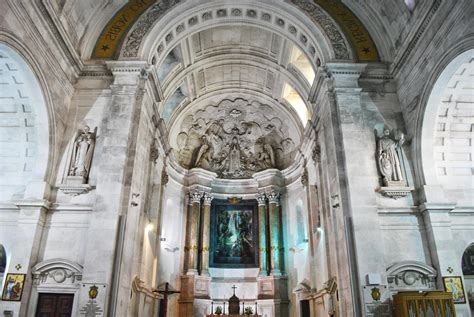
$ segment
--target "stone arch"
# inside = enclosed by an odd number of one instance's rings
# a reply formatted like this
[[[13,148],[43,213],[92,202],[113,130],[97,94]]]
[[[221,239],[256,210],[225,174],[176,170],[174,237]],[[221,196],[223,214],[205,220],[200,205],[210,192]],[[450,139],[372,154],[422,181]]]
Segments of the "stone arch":
[[[257,6],[252,1],[241,2],[237,5],[199,1],[195,2],[184,2],[176,0],[172,1],[154,3],[150,1],[131,1],[123,6],[110,20],[102,31],[96,42],[94,47],[86,50],[91,52],[92,57],[101,58],[136,58],[143,55],[139,52],[151,52],[150,47],[142,44],[145,38],[164,39],[163,44],[167,46],[179,33],[184,33],[190,28],[200,25],[202,21],[214,24],[220,18],[242,20],[248,19],[248,23],[255,24],[262,23],[278,27],[281,33],[288,33],[290,39],[296,39],[313,56],[322,42],[326,46],[323,52],[319,51],[317,58],[322,60],[333,59],[353,59],[361,61],[379,61],[378,51],[368,31],[356,15],[344,3],[329,3],[325,1],[311,1],[293,0],[289,2],[259,2]],[[190,11],[194,13],[179,23],[170,23],[179,18],[182,14]],[[151,30],[167,30],[159,36]],[[163,45],[158,44],[158,48],[163,49]],[[210,11],[202,11],[210,8],[215,8]]]
[[[242,3],[237,6],[219,3],[209,2],[196,6],[189,3],[180,4],[177,8],[157,14],[160,3],[153,6],[141,16],[125,38],[120,53],[120,58],[139,58],[151,60],[156,51],[158,58],[158,64],[178,42],[191,34],[212,26],[231,24],[248,24],[278,32],[284,37],[298,45],[301,50],[307,55],[314,65],[319,57],[322,61],[333,59],[339,59],[346,60],[355,58],[349,43],[334,21],[323,11],[316,6],[319,10],[319,14],[327,18],[323,27],[317,25],[314,29],[306,26],[317,23],[296,6],[283,3],[278,7],[274,2],[271,6],[263,3],[257,8],[252,7],[252,3]],[[192,10],[186,10],[192,5]]]
[[[2,89],[0,104],[2,108],[0,113],[2,129],[1,134],[2,161],[2,178],[1,200],[19,199],[30,196],[43,195],[34,191],[28,192],[28,186],[35,183],[49,182],[53,162],[51,158],[53,154],[51,150],[54,139],[50,123],[53,121],[50,109],[51,104],[46,83],[32,54],[10,34],[0,32],[0,61],[2,70],[0,74]]]
[[[415,151],[421,155],[416,155],[416,165],[418,169],[417,181],[421,184],[431,186],[436,186],[445,190],[457,190],[456,182],[468,190],[452,200],[466,200],[474,189],[474,185],[471,180],[473,171],[472,160],[472,137],[469,136],[471,132],[473,123],[463,104],[472,104],[474,101],[459,93],[459,87],[463,86],[466,90],[473,89],[469,81],[459,82],[463,75],[462,71],[471,72],[474,67],[474,37],[466,39],[457,46],[448,51],[442,59],[425,87],[421,100],[421,105],[418,120],[415,142]],[[465,173],[458,174],[455,169],[463,169]]]

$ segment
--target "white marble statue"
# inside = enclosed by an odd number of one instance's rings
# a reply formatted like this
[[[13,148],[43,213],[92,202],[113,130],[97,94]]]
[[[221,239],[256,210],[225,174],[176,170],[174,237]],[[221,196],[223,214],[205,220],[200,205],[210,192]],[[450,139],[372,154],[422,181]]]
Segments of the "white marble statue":
[[[391,132],[386,126],[383,131],[383,136],[378,139],[377,148],[377,161],[381,175],[383,176],[383,182],[385,186],[404,185],[406,184],[403,177],[401,163],[401,154],[400,147],[405,141],[403,133],[399,132],[395,133],[395,138],[390,136]]]
[[[90,168],[94,149],[95,145],[95,132],[91,132],[89,127],[86,125],[78,134],[74,141],[70,163],[68,172],[68,176],[81,176],[86,180],[89,175]]]

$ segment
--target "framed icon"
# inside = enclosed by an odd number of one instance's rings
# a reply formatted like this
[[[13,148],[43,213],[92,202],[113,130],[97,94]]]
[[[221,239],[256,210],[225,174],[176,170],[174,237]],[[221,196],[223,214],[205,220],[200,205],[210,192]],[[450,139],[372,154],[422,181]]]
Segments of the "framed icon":
[[[22,294],[26,275],[24,274],[15,274],[9,273],[6,277],[4,288],[2,294],[2,300],[7,301],[21,301]]]
[[[443,277],[443,282],[446,292],[451,292],[453,295],[453,300],[455,304],[461,304],[466,303],[466,297],[463,286],[462,279],[460,276],[450,276],[446,277]]]

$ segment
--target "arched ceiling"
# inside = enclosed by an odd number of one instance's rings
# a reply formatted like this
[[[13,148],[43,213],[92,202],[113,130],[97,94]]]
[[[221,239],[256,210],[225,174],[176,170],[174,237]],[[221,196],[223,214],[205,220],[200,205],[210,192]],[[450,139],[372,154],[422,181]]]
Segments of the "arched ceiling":
[[[165,121],[169,134],[169,142],[174,150],[174,159],[184,168],[202,167],[224,178],[248,178],[255,172],[268,168],[287,169],[294,161],[295,155],[302,141],[303,130],[311,117],[312,107],[307,101],[317,67],[326,62],[335,60],[354,61],[379,61],[378,53],[367,31],[351,11],[341,2],[321,0],[313,1],[299,0],[284,1],[264,0],[258,2],[247,0],[237,3],[233,1],[175,0],[162,1],[132,0],[122,6],[104,28],[91,52],[92,58],[131,60],[135,59],[146,60],[153,65],[152,74],[161,98],[158,108],[159,116]]]
[[[98,58],[136,57],[146,36],[153,32],[153,28],[158,22],[166,17],[176,17],[176,12],[202,13],[190,17],[185,21],[180,22],[175,20],[171,25],[177,29],[167,34],[165,41],[169,42],[173,37],[186,29],[217,18],[226,19],[231,18],[261,20],[275,24],[280,26],[282,30],[288,31],[294,36],[298,36],[303,44],[307,44],[310,32],[303,35],[293,24],[298,22],[297,15],[291,18],[285,17],[285,9],[295,8],[305,16],[307,26],[311,26],[312,31],[319,29],[331,43],[333,55],[336,59],[351,59],[352,52],[356,60],[363,61],[379,61],[379,56],[374,43],[367,30],[356,16],[341,1],[315,0],[314,2],[306,0],[291,0],[290,3],[279,1],[263,1],[256,5],[252,2],[229,6],[229,2],[225,1],[218,3],[207,1],[191,1],[173,0],[156,2],[152,0],[131,0],[121,8],[107,24],[96,42],[91,55]],[[199,11],[202,5],[206,7],[221,7],[216,11]],[[279,7],[283,9],[282,15],[278,15],[270,11]],[[259,11],[268,4],[267,10]],[[187,8],[187,4],[192,6]]]

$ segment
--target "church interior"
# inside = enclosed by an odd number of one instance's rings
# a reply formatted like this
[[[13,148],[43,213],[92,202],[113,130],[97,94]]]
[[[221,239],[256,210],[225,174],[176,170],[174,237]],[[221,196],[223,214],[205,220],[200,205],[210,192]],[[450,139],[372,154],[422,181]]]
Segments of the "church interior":
[[[252,315],[266,317],[474,317],[474,1],[470,0],[87,0],[0,0],[0,316],[188,317]]]

